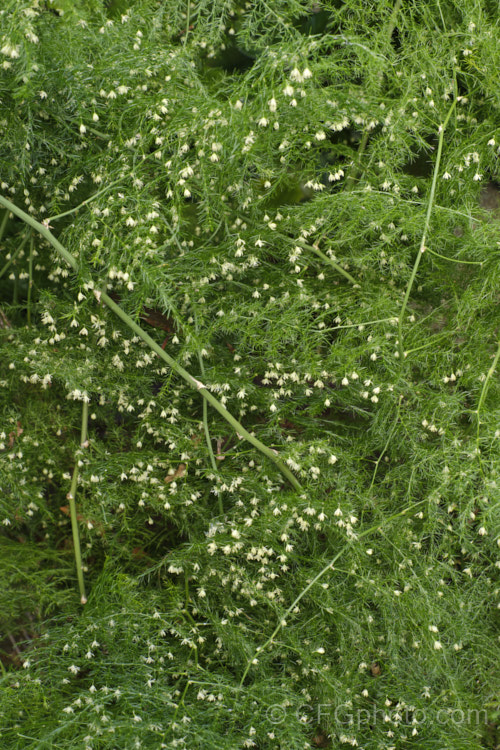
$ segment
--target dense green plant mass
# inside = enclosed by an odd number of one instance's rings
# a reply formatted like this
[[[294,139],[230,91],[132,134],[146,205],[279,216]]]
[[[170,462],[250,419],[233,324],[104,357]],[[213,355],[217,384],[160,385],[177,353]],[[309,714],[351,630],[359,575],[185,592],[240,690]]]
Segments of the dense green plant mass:
[[[486,0],[280,1],[4,0],[0,13],[0,392],[1,647],[0,746],[10,749],[251,748],[266,750],[356,746],[367,750],[495,748],[498,711],[497,634],[500,398],[498,177],[500,64],[498,5]],[[87,604],[79,603],[71,518],[75,501]],[[165,362],[131,326],[132,320],[168,354]]]

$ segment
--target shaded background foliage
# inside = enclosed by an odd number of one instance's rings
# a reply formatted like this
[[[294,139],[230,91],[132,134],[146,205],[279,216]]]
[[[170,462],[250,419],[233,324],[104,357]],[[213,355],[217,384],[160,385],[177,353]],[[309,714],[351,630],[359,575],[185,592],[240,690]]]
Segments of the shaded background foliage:
[[[50,226],[81,266],[75,278],[47,244],[11,215],[3,215],[0,272],[0,464],[3,572],[1,737],[4,748],[218,747],[301,748],[317,746],[494,748],[498,691],[492,656],[496,646],[499,380],[488,375],[498,343],[498,212],[481,207],[498,180],[498,7],[488,2],[212,2],[90,2],[7,0],[0,12],[0,177],[2,194]],[[203,432],[201,400],[94,298],[103,283],[111,295],[266,444],[275,448],[301,481],[304,493],[292,492],[276,469],[209,410],[209,427],[218,470],[213,470]],[[457,103],[446,130],[427,244],[403,322],[405,359],[399,358],[397,320],[419,247],[434,173],[438,133],[453,100]],[[75,459],[80,465],[77,502],[89,603],[79,608],[67,499]],[[81,402],[90,398],[89,448],[78,453]],[[294,599],[341,549],[339,560],[285,617]],[[284,618],[286,622],[239,686],[245,668]],[[485,710],[479,721],[456,721],[451,711]],[[378,721],[348,722],[360,709],[374,711]],[[279,703],[287,720],[273,724],[271,709]],[[307,247],[316,244],[337,269]]]

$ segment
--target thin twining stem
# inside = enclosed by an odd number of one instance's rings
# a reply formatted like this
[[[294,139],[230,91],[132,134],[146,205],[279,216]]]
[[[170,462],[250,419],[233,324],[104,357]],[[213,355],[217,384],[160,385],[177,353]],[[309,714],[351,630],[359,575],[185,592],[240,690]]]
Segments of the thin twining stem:
[[[330,257],[324,253],[315,246],[314,245],[310,245],[301,239],[297,239],[296,243],[308,250],[313,252],[324,261],[329,264],[338,272],[342,275],[354,285],[359,287],[359,284],[342,266]]]
[[[323,328],[321,332],[329,332],[338,330],[342,329],[355,328],[361,328],[369,325],[380,324],[378,323],[389,322],[396,324],[397,322],[397,318],[393,316],[389,318],[387,318],[369,321],[361,321],[361,322],[342,325],[334,326],[336,327]]]
[[[386,442],[382,451],[377,459],[371,482],[368,492],[370,493],[374,485],[379,466],[382,459],[386,453],[398,424],[398,423],[403,396],[400,395],[398,402],[396,417],[393,424]]]
[[[52,216],[47,220],[50,222],[60,219],[73,213],[77,212],[86,205],[93,201],[102,195],[106,193],[116,185],[124,179],[121,178],[111,183],[104,188],[91,195],[90,197],[83,201],[75,207],[57,215]]]
[[[31,302],[33,282],[33,266],[34,244],[34,234],[32,230],[30,233],[30,242],[29,265],[29,279],[28,283],[27,306],[27,323],[29,327],[31,324]]]
[[[206,442],[212,467],[216,475],[218,475],[218,469],[213,449],[212,444],[208,422],[208,403],[206,399],[203,399],[203,423]],[[200,368],[202,378],[204,379],[205,375],[205,369],[201,352],[198,348],[197,352]],[[221,495],[219,491],[218,496],[218,505],[220,514],[223,515],[224,511]],[[195,313],[196,334],[198,331],[197,318]]]
[[[3,217],[2,216],[2,221],[0,225],[0,240],[2,239],[5,231],[9,216],[9,210],[6,210]]]
[[[421,258],[426,249],[425,245],[427,238],[433,206],[438,173],[440,165],[444,136],[444,132],[456,104],[455,99],[448,112],[443,124],[439,126],[439,139],[436,159],[429,198],[422,237],[417,255],[411,275],[409,280],[400,312],[398,318],[398,347],[400,360],[402,361],[404,357],[403,336],[403,324],[404,316],[411,291],[417,272]]]
[[[208,423],[208,405],[206,400],[204,398],[203,405],[203,420],[207,446],[208,448],[211,464],[214,471],[217,472],[218,470],[213,450],[209,428]],[[202,357],[200,352],[198,352],[198,356],[202,377],[204,377],[204,367]],[[220,509],[222,514],[223,510],[221,505]]]
[[[480,261],[470,261],[459,259],[451,258],[443,255],[429,248],[426,248],[426,251],[433,255],[449,262],[453,262],[459,264],[479,265],[482,266],[484,262]]]
[[[253,664],[257,654],[263,651],[274,642],[275,637],[286,624],[286,619],[294,610],[297,605],[309,590],[330,570],[334,570],[333,566],[349,547],[351,543],[349,542],[343,546],[324,568],[314,577],[295,599],[285,612],[280,622],[271,635],[263,645],[258,647],[254,653],[248,661],[239,684],[241,690],[251,666]],[[399,517],[406,514],[427,500],[423,500],[411,505],[399,512],[386,518],[384,521],[386,523]],[[379,523],[358,534],[356,539],[360,539],[377,531],[381,528],[382,523]]]
[[[361,195],[366,199],[367,196],[372,196],[376,195],[388,198],[392,201],[396,200],[400,202],[407,203],[413,205],[421,206],[425,205],[423,202],[406,198],[393,192],[375,190],[370,187],[369,192],[365,189],[357,189],[352,191],[351,195]],[[434,210],[441,210],[471,220],[471,215],[439,204],[434,203]]]
[[[103,291],[102,292],[95,290],[95,295],[99,301],[104,303],[164,361],[192,387],[197,390],[204,399],[209,402],[233,428],[241,439],[245,439],[264,455],[270,459],[284,476],[298,492],[302,489],[300,483],[288,468],[279,460],[277,452],[269,448],[243,427],[203,384],[189,373],[158,344],[118,305]],[[0,204],[7,208],[42,235],[63,258],[76,273],[79,269],[78,262],[52,234],[47,226],[43,225],[3,196],[0,196]]]
[[[113,181],[100,190],[92,194],[86,199],[76,206],[61,213],[50,217],[46,220],[49,224],[53,221],[60,219],[74,213],[76,213],[82,208],[102,195],[106,193],[129,176],[133,176],[134,172],[132,169],[129,175],[123,176]],[[145,161],[153,156],[153,153],[145,156],[143,161],[140,163],[144,164]],[[105,134],[99,134],[103,137],[108,138]],[[88,127],[88,129],[97,132],[92,128]]]
[[[79,470],[78,471],[79,456],[81,449],[87,447],[88,409],[88,402],[83,400],[80,445],[80,450],[75,452],[75,462],[70,491],[67,496],[69,503],[76,568],[79,587],[81,604],[85,604],[87,601],[83,576],[83,570],[79,534],[76,510],[76,495]]]
[[[489,369],[483,384],[477,408],[477,422],[476,445],[476,450],[479,460],[481,471],[483,474],[480,445],[480,427],[481,423],[480,419],[480,415],[487,392],[488,391],[489,383],[494,373],[500,358],[500,342],[499,340],[496,353],[491,366]]]

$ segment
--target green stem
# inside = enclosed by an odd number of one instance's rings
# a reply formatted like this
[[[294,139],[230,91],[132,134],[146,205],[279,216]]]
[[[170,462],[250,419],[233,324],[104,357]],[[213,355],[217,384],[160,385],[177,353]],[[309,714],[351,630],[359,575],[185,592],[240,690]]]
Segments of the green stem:
[[[427,247],[426,251],[437,257],[438,257],[449,262],[453,262],[459,264],[479,265],[482,266],[484,262],[480,261],[469,261],[452,258],[442,255],[431,249]]]
[[[301,592],[285,612],[280,622],[266,642],[256,650],[250,659],[249,659],[238,687],[241,689],[251,666],[257,653],[264,651],[273,641],[283,626],[283,623],[292,612],[300,601],[305,595],[333,566],[336,561],[340,558],[350,545],[350,542],[342,547],[339,551],[330,561],[309,583]],[[390,516],[384,521],[388,522],[404,515],[427,500],[423,500],[413,504],[396,514]],[[379,523],[357,535],[358,540],[373,533],[379,530],[381,524]]]
[[[68,210],[60,214],[52,216],[47,220],[49,224],[54,221],[76,212],[83,207],[96,199],[103,194],[107,192],[120,182],[121,182],[123,178],[114,181],[109,184],[104,188],[98,191],[82,202],[75,207]]]
[[[78,526],[76,510],[76,496],[78,477],[78,457],[81,449],[86,448],[87,440],[88,414],[88,404],[84,400],[82,411],[82,417],[80,443],[80,450],[75,453],[75,463],[70,491],[67,497],[69,501],[73,541],[77,575],[80,593],[80,601],[84,605],[87,601],[83,576],[83,570]]]
[[[342,275],[354,285],[359,287],[359,283],[346,271],[335,261],[316,247],[311,245],[300,239],[295,241],[304,248],[313,252],[324,261],[332,266],[338,272]]]
[[[177,706],[171,723],[174,724],[180,707],[184,705],[184,699],[186,695],[188,689],[191,683],[191,679],[187,679],[187,681],[179,702]]]
[[[98,130],[91,126],[87,126],[88,131],[93,133],[99,137],[105,140],[110,140],[110,136]]]
[[[30,242],[29,265],[29,280],[28,284],[27,307],[27,321],[29,327],[31,324],[31,300],[33,281],[33,262],[34,242],[34,238],[33,231],[31,231],[30,236]]]
[[[384,447],[380,455],[377,459],[373,475],[370,486],[368,492],[370,493],[373,487],[376,477],[379,466],[382,459],[385,454],[395,432],[398,422],[402,400],[404,396],[400,395],[398,403],[397,412],[395,420],[388,437]]]
[[[411,291],[417,273],[421,258],[426,249],[425,245],[429,228],[434,199],[435,191],[440,164],[445,130],[456,103],[455,99],[448,112],[444,122],[439,129],[439,138],[438,147],[431,188],[424,225],[424,228],[418,252],[406,290],[402,306],[398,318],[398,331],[399,335],[398,344],[400,362],[404,357],[403,334],[403,322],[404,316]]]
[[[209,429],[208,422],[208,405],[206,399],[203,402],[203,418],[206,441],[209,452],[211,464],[214,471],[217,472],[217,467],[213,451]],[[221,513],[223,510],[221,507]]]
[[[266,446],[257,438],[245,429],[232,415],[210,392],[202,383],[192,376],[158,344],[120,307],[104,292],[94,291],[98,301],[102,301],[162,359],[207,401],[214,407],[233,428],[239,437],[244,438],[258,450],[270,459],[290,483],[298,492],[303,488],[292,473],[279,459],[276,452]],[[1,195],[0,203],[39,232],[66,261],[75,272],[79,271],[78,262],[52,234],[50,230]]]
[[[439,339],[452,335],[457,332],[453,330],[451,331],[444,331],[441,333],[435,334],[429,341],[422,345],[406,351],[404,353],[405,358],[410,354],[436,345],[436,339]]]
[[[420,201],[409,199],[393,193],[376,190],[370,190],[369,195],[362,189],[356,190],[352,191],[353,195],[359,195],[366,199],[367,195],[373,196],[375,195],[390,199],[391,200],[418,206],[423,206],[424,204]],[[451,208],[435,204],[434,209],[441,210],[465,218],[470,221],[471,219],[471,215]],[[352,239],[356,239],[355,235]],[[345,243],[345,240],[341,241]]]
[[[481,459],[480,442],[480,413],[486,396],[490,381],[498,364],[500,357],[500,342],[499,340],[497,350],[492,364],[487,373],[480,396],[477,409],[477,424],[476,445],[476,449],[479,460],[482,474],[483,472]]]
[[[347,191],[351,190],[359,174],[361,161],[368,141],[369,136],[367,130],[365,130],[362,137],[357,153],[356,157],[356,161],[352,168],[352,172],[348,176],[345,183],[345,190]]]
[[[211,463],[214,472],[218,473],[218,469],[212,446],[208,422],[208,405],[205,399],[203,402],[203,418],[204,430]],[[199,349],[197,352],[201,375],[204,380],[205,374],[205,370],[202,356]],[[197,317],[195,312],[195,322],[196,332],[198,335],[198,330]],[[222,514],[223,512],[222,504],[220,500],[220,508]]]
[[[3,216],[2,221],[0,225],[0,240],[2,239],[5,231],[9,216],[10,211],[6,210]]]
[[[326,328],[322,329],[322,332],[327,332],[334,331],[342,329],[355,328],[362,326],[372,325],[385,322],[398,321],[394,316],[389,318],[368,321],[364,321],[356,323],[334,326],[336,327]]]
[[[209,428],[208,421],[208,403],[204,398],[203,403],[203,423],[206,442],[212,467],[216,475],[218,475],[218,469],[213,450]],[[198,351],[198,356],[201,374],[204,379],[205,374],[204,364],[200,351]],[[224,510],[220,491],[217,497],[220,515],[224,515]]]
[[[17,271],[17,269],[14,269],[13,273],[14,277],[13,296],[12,304],[15,306],[18,304],[19,284],[19,277]]]

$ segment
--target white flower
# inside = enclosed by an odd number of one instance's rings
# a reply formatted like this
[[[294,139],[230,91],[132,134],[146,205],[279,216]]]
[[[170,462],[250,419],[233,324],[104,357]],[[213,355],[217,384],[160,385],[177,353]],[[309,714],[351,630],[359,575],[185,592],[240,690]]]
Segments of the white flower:
[[[79,130],[82,135],[85,134],[87,129],[85,125],[83,123],[81,124],[80,125]]]
[[[7,42],[1,49],[1,53],[6,56],[12,58],[12,59],[19,58],[20,54],[19,53],[19,45],[15,46]]]
[[[274,97],[268,101],[269,110],[272,112],[276,112],[277,108],[277,103]]]
[[[435,641],[434,644],[434,649],[437,650],[442,650],[442,645],[440,641]]]
[[[291,71],[290,75],[290,79],[293,81],[298,82],[302,82],[303,80],[302,74],[300,72],[297,68],[295,68]]]
[[[312,77],[312,72],[307,67],[303,70],[302,74],[302,78],[305,80],[308,79]]]

